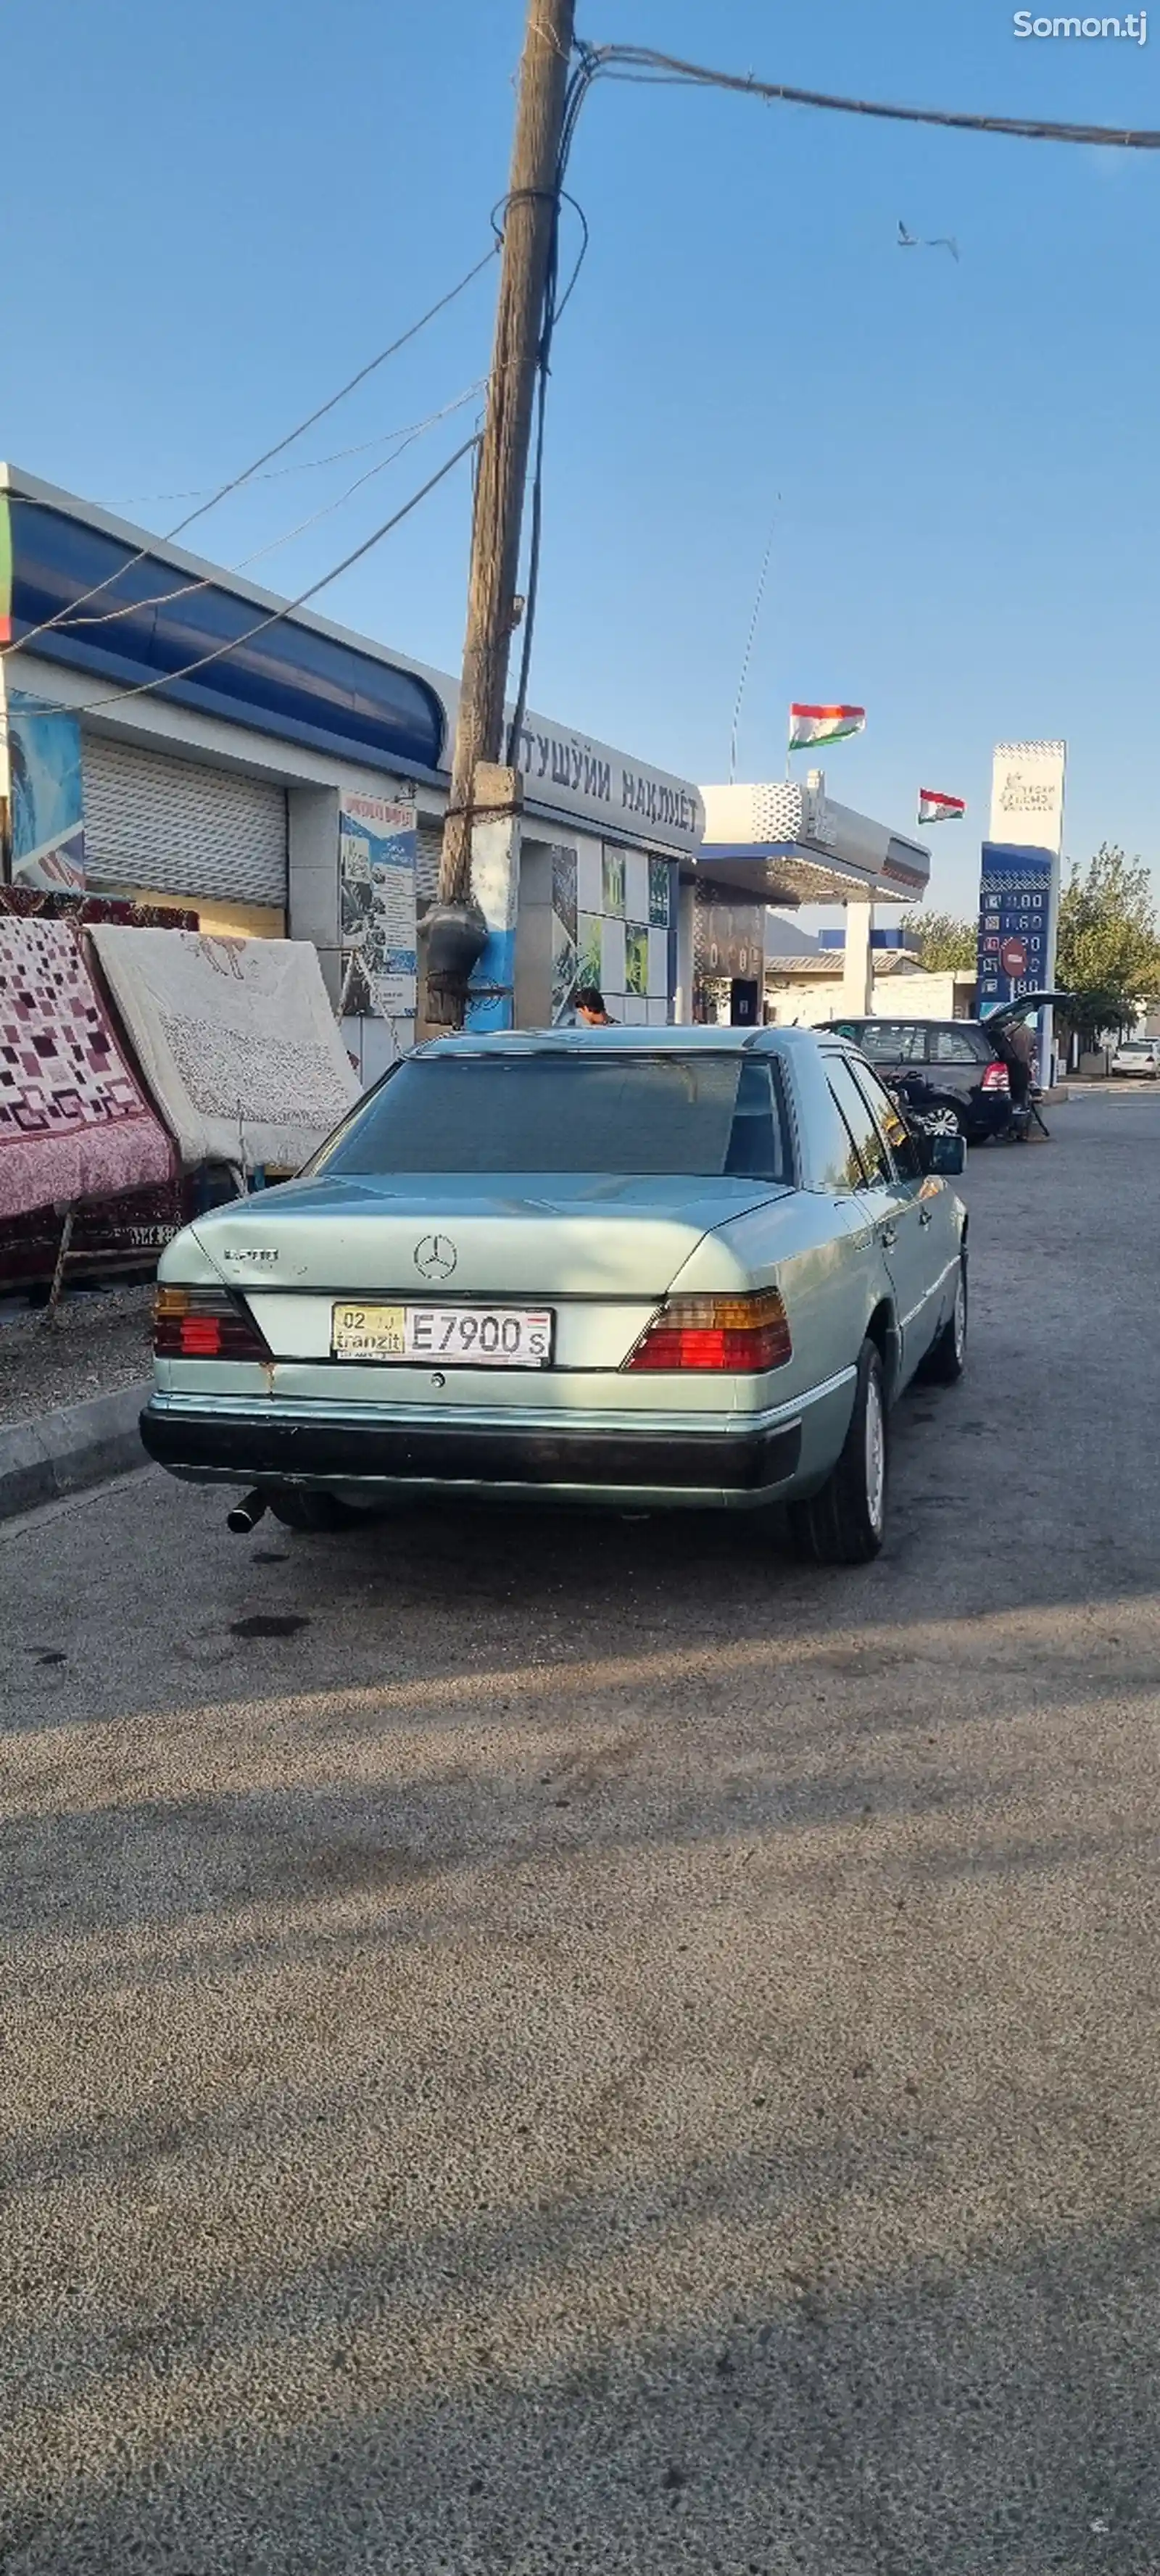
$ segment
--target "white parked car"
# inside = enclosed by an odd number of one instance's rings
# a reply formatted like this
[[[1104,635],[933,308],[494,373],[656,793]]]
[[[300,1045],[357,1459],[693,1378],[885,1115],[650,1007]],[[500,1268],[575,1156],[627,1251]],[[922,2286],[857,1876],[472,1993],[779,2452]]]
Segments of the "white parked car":
[[[1121,1040],[1112,1057],[1110,1070],[1113,1075],[1155,1079],[1160,1078],[1160,1038],[1132,1038]]]
[[[420,1492],[648,1509],[669,1505],[742,1509],[787,1502],[802,1551],[826,1563],[865,1563],[884,1539],[889,1406],[919,1372],[948,1385],[963,1373],[967,1324],[967,1211],[950,1184],[964,1169],[963,1138],[912,1131],[863,1058],[841,1040],[797,1029],[617,1028],[451,1037],[419,1047],[366,1096],[297,1181],[199,1217],[163,1255],[155,1327],[157,1388],[141,1420],[146,1448],[178,1477],[253,1487],[232,1525],[248,1529],[265,1506],[296,1531],[336,1530]]]

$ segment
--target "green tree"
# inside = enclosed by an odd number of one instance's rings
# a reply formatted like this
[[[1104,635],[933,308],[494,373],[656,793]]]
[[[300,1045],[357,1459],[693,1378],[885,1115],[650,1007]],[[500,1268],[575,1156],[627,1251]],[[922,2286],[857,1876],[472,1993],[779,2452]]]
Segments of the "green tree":
[[[904,915],[900,927],[918,941],[918,960],[925,971],[975,975],[977,959],[977,932],[973,924],[940,913],[920,913]]]
[[[1121,847],[1104,843],[1084,870],[1074,864],[1061,893],[1057,945],[1056,980],[1073,998],[1064,1019],[1091,1045],[1107,1030],[1121,1030],[1135,1023],[1140,1006],[1160,999],[1160,941],[1150,872],[1139,859],[1129,861]]]

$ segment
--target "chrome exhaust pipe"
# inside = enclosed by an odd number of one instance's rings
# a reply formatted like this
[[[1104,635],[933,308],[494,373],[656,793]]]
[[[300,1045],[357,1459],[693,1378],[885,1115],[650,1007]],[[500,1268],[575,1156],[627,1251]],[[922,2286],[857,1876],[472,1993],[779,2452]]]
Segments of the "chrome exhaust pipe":
[[[251,1532],[268,1508],[266,1496],[257,1489],[247,1494],[243,1500],[231,1507],[227,1514],[227,1527],[232,1533],[245,1535]]]

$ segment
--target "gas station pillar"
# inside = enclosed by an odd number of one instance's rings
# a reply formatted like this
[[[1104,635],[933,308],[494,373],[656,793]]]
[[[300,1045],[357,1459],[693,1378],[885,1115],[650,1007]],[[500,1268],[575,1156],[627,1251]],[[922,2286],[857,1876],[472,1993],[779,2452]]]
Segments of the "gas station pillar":
[[[845,939],[841,993],[841,1009],[844,1014],[860,1017],[870,1015],[873,1007],[872,938],[873,920],[872,902],[855,900],[844,903]]]

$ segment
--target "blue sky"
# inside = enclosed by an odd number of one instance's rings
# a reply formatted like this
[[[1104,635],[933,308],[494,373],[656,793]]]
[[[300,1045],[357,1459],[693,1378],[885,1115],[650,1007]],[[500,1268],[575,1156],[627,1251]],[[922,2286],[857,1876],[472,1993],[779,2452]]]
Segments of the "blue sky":
[[[742,723],[740,775],[779,775],[789,698],[864,700],[868,734],[829,756],[832,792],[904,828],[920,783],[967,795],[969,822],[936,832],[933,901],[972,909],[994,738],[1064,734],[1069,742],[1068,848],[1083,857],[1105,836],[1159,858],[1154,772],[1160,229],[1158,157],[954,136],[698,94],[601,84],[586,104],[569,180],[591,223],[591,252],[557,341],[549,434],[546,540],[532,697],[542,709],[696,779],[724,776],[741,653],[770,524],[777,535]],[[479,255],[505,179],[524,0],[200,0],[196,11],[165,0],[44,0],[5,9],[4,372],[0,453],[157,529],[193,505],[155,497],[224,480],[401,328]],[[1149,43],[1019,40],[1000,0],[579,0],[578,27],[591,41],[632,40],[797,83],[922,103],[1160,127],[1160,5]],[[318,601],[328,613],[444,667],[458,667],[469,497],[463,468],[402,529]],[[450,400],[486,370],[494,286],[492,273],[302,445],[310,458],[375,439]],[[342,506],[252,564],[253,578],[295,593],[357,543],[465,434],[470,404]],[[191,530],[187,543],[234,564],[324,507],[377,458],[371,453],[256,485]],[[894,246],[900,217],[914,233],[956,235],[962,258]]]

